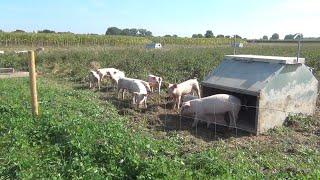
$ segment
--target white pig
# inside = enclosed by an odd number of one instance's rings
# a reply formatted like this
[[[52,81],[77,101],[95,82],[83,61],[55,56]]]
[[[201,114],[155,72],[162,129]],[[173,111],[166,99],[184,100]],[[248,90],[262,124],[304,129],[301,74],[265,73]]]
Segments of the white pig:
[[[240,99],[234,96],[226,94],[218,94],[210,96],[185,102],[182,106],[181,113],[181,115],[194,117],[194,121],[191,127],[195,127],[199,120],[200,121],[206,121],[208,126],[211,123],[214,116],[219,117],[224,117],[224,114],[227,113],[229,114],[229,118],[231,122],[236,122],[241,107],[241,103]]]
[[[106,77],[110,77],[111,74],[114,74],[114,72],[119,72],[120,70],[113,68],[101,68],[97,70],[100,76],[101,76],[101,80]]]
[[[191,94],[186,94],[186,95],[182,97],[182,103],[183,103],[191,100],[198,99],[200,98]]]
[[[173,98],[174,100],[174,109],[177,107],[178,110],[180,108],[181,100],[181,99],[184,95],[192,93],[192,91],[195,91],[197,94],[199,98],[201,98],[200,91],[199,83],[198,83],[197,79],[192,79],[188,80],[179,84],[169,84],[169,87],[168,92],[169,96]]]
[[[146,101],[147,101],[148,92],[146,87],[142,80],[135,79],[129,78],[123,77],[125,78],[120,78],[118,81],[118,97],[121,90],[122,90],[122,99],[124,99],[124,91],[127,90],[131,93],[133,94],[133,98],[132,103],[133,105],[137,104],[138,107],[143,104],[144,104],[145,108],[147,107]]]
[[[110,78],[112,79],[113,83],[117,85],[120,78],[124,78],[125,77],[125,73],[121,71],[116,71],[112,73],[110,73]]]

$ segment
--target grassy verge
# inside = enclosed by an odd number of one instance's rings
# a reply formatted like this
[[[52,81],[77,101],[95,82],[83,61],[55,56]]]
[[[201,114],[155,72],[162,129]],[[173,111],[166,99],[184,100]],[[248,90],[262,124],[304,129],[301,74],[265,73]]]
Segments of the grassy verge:
[[[108,177],[115,179],[208,179],[214,177],[222,179],[230,178],[235,179],[241,178],[245,179],[274,178],[305,178],[320,179],[320,160],[318,126],[319,120],[310,121],[306,119],[298,122],[303,122],[300,127],[315,127],[311,130],[302,130],[291,127],[285,127],[271,131],[265,136],[222,139],[209,143],[205,149],[200,151],[191,151],[185,150],[192,142],[186,137],[176,132],[166,132],[163,138],[156,137],[153,133],[149,133],[143,125],[138,124],[137,128],[130,128],[130,116],[119,116],[117,109],[111,104],[101,101],[98,94],[84,90],[74,90],[70,84],[63,84],[51,79],[39,78],[40,118],[32,118],[30,111],[28,79],[9,79],[0,81],[0,178],[7,179],[28,178],[59,178],[68,179],[73,178],[100,179]],[[295,122],[294,117],[288,122]]]

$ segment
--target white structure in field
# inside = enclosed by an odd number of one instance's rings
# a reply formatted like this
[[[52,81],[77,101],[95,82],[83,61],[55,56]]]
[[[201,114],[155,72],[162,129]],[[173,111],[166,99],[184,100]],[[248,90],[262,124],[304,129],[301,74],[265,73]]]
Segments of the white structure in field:
[[[161,43],[150,43],[152,44],[147,44],[146,47],[148,49],[158,49],[162,48],[162,47]]]
[[[234,47],[239,48],[243,48],[244,46],[244,44],[242,43],[232,43],[231,46]]]

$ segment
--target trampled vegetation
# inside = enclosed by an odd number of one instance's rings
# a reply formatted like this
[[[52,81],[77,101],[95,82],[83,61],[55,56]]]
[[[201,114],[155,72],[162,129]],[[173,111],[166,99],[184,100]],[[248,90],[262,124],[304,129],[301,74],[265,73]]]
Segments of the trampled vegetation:
[[[160,50],[148,50],[137,47],[88,47],[63,49],[47,47],[45,52],[37,56],[38,71],[42,73],[38,83],[39,87],[40,117],[35,119],[31,117],[30,108],[28,79],[14,79],[0,80],[0,177],[5,179],[30,178],[79,178],[94,179],[107,177],[117,179],[203,179],[214,178],[227,179],[248,178],[252,179],[271,178],[301,178],[320,179],[320,159],[319,144],[320,120],[318,112],[315,117],[291,117],[284,127],[272,130],[265,134],[257,137],[251,136],[236,137],[232,136],[225,137],[221,136],[209,140],[198,136],[191,130],[160,130],[150,126],[150,116],[152,109],[143,112],[125,109],[129,113],[124,113],[114,104],[101,97],[111,94],[100,93],[84,89],[80,84],[84,84],[86,76],[90,67],[90,62],[94,61],[99,62],[102,67],[115,67],[125,71],[129,77],[136,77],[144,79],[148,73],[160,75],[168,82],[179,82],[189,78],[196,77],[200,80],[219,63],[225,54],[232,54],[233,50],[228,47],[178,46],[166,46]],[[243,49],[238,49],[238,53],[249,54],[295,56],[296,47],[291,45],[250,45]],[[319,45],[309,44],[302,47],[302,57],[306,57],[308,65],[313,66],[318,73],[320,67],[318,63],[320,58]],[[14,67],[18,69],[27,69],[26,56],[19,56],[11,54],[0,55],[0,67]]]

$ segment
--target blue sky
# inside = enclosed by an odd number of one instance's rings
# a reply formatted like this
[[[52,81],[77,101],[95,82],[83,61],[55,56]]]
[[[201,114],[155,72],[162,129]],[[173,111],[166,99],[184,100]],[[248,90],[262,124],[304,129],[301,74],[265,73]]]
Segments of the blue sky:
[[[111,26],[115,26],[121,28],[144,28],[152,31],[154,35],[176,34],[180,36],[190,36],[195,33],[205,33],[206,30],[213,30],[215,35],[220,34],[230,35],[235,34],[249,38],[259,38],[265,35],[271,36],[272,33],[277,32],[282,37],[286,34],[300,32],[307,36],[315,36],[320,37],[320,0],[218,0],[160,0],[156,1],[148,0],[55,0],[51,1],[47,0],[1,0],[0,11],[0,29],[7,31],[12,31],[16,29],[22,29],[28,31],[47,29],[58,31],[69,31],[77,33],[93,33],[104,34],[107,28]]]

